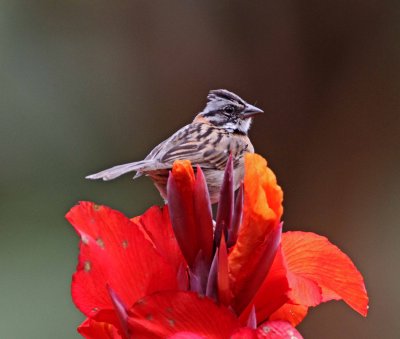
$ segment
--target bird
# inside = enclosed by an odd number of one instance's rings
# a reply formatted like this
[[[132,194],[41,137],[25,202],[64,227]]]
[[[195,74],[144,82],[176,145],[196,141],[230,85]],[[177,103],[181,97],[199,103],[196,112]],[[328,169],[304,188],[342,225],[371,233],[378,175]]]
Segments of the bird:
[[[253,117],[264,112],[259,108],[250,104],[237,95],[225,89],[218,89],[209,91],[205,108],[197,114],[192,122],[180,129],[153,149],[144,160],[119,165],[85,177],[89,180],[101,179],[105,181],[112,180],[124,174],[131,172],[136,172],[135,179],[143,175],[149,176],[165,201],[167,201],[167,182],[169,173],[175,160],[190,160],[194,170],[198,165],[203,172],[207,183],[211,204],[218,202],[226,164],[230,155],[232,155],[234,171],[233,179],[235,191],[240,185],[244,176],[244,154],[249,153],[254,153],[254,148],[248,136],[248,132],[252,123]]]

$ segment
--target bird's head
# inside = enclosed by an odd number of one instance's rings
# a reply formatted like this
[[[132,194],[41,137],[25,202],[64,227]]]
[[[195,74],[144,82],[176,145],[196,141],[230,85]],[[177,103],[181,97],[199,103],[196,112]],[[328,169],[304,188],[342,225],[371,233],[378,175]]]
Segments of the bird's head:
[[[211,90],[208,95],[208,101],[206,106],[202,112],[200,112],[198,116],[204,118],[211,124],[215,126],[226,130],[229,132],[234,133],[247,134],[254,116],[263,112],[262,110],[248,103],[235,94],[225,89],[219,89],[217,90]]]

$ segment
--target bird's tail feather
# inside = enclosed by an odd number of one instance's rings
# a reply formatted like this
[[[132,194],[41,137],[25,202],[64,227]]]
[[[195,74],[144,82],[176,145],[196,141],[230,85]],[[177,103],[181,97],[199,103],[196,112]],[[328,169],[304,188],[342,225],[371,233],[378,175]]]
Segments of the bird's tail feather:
[[[93,179],[91,180],[101,179],[105,181],[112,180],[124,174],[134,171],[139,171],[144,168],[148,166],[150,162],[153,162],[150,160],[143,160],[141,161],[135,162],[119,165],[102,171],[85,177],[87,179]]]

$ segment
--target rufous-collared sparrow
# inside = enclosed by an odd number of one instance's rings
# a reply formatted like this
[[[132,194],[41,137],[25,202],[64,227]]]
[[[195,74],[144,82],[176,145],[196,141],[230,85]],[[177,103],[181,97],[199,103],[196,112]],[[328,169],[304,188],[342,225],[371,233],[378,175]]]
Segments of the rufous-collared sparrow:
[[[194,118],[193,122],[185,126],[154,148],[144,160],[119,165],[88,176],[87,179],[95,179],[112,180],[128,172],[137,171],[135,178],[143,175],[150,176],[164,200],[167,196],[166,189],[168,174],[175,160],[189,159],[193,166],[199,165],[204,173],[207,183],[212,204],[219,200],[219,193],[224,173],[225,166],[230,154],[232,154],[234,167],[234,186],[236,190],[239,186],[244,174],[244,154],[248,152],[253,153],[254,149],[248,134],[252,119],[256,115],[264,111],[248,103],[232,92],[222,89],[209,91],[207,106]]]

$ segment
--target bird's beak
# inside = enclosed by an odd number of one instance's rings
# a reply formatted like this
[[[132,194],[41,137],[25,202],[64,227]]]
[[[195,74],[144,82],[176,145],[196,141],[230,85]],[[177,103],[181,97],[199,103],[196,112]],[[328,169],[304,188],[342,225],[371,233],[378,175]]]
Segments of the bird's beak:
[[[245,109],[242,114],[242,118],[246,119],[254,116],[261,113],[264,113],[264,111],[250,104],[246,104],[246,105]]]

